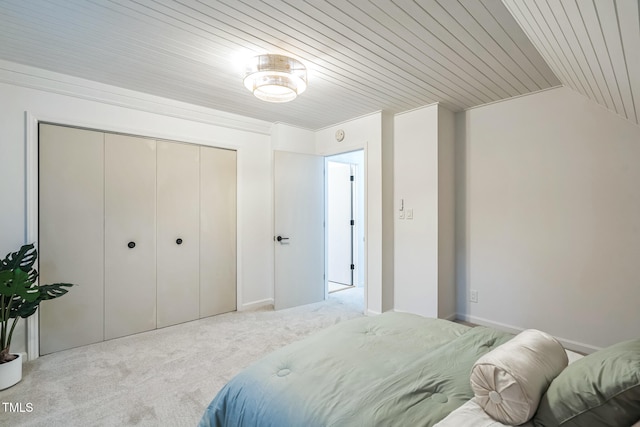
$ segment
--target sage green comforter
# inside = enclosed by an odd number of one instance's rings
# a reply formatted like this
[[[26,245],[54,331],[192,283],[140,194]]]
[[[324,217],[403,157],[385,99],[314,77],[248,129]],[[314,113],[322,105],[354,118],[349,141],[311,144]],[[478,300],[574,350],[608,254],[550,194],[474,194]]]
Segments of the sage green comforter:
[[[482,327],[472,328],[444,320],[432,319],[405,313],[386,313],[378,316],[358,318],[335,325],[307,338],[276,351],[246,369],[231,380],[218,394],[204,413],[199,426],[279,426],[431,426],[474,396],[469,381],[471,367],[480,356],[510,339],[512,335]]]

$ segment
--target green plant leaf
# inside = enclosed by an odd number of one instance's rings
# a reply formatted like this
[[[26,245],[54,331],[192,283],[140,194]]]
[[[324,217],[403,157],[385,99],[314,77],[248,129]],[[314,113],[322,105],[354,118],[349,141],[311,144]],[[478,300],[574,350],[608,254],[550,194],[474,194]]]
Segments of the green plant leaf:
[[[13,318],[17,317],[26,318],[34,314],[42,301],[58,298],[69,291],[63,287],[70,287],[75,285],[67,283],[57,283],[55,284],[42,285],[38,287],[39,294],[35,300],[31,301],[19,300],[21,301],[14,300],[9,317]]]
[[[13,272],[10,270],[0,270],[0,288],[4,288],[6,286],[8,286],[8,282],[10,282],[13,278]],[[3,294],[0,289],[0,294]]]
[[[32,315],[36,312],[39,305],[40,301],[33,301],[31,302],[25,302],[12,306],[11,312],[9,314],[9,318],[15,318],[17,317],[26,318]]]
[[[0,271],[7,270],[14,270],[19,268],[22,270],[27,272],[31,270],[37,259],[37,251],[33,244],[26,244],[21,247],[18,252],[9,253],[0,263]]]
[[[13,331],[18,318],[26,318],[34,314],[42,301],[57,298],[69,292],[66,288],[74,285],[67,283],[60,283],[37,286],[38,273],[33,267],[37,258],[37,251],[32,243],[22,246],[18,252],[9,253],[0,263],[0,350],[8,352],[11,342]],[[9,322],[12,317],[14,320],[9,330]]]
[[[59,297],[67,293],[69,291],[63,287],[71,287],[75,285],[68,283],[57,283],[55,284],[40,285],[38,288],[40,292],[39,299],[41,301],[45,300],[54,299]]]
[[[34,301],[38,299],[39,293],[38,287],[33,284],[30,280],[29,274],[18,268],[12,271],[3,271],[0,278],[0,294],[4,296],[11,297],[12,295],[16,295],[27,301]]]

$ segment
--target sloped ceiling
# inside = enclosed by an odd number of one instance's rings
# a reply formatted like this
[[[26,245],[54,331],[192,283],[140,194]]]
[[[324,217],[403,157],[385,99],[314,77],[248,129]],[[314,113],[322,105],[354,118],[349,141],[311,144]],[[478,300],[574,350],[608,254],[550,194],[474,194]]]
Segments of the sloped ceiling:
[[[640,13],[638,0],[504,0],[504,3],[562,83],[634,123],[640,124]]]
[[[401,112],[438,101],[456,111],[565,84],[638,124],[638,60],[640,44],[637,0],[516,0],[400,0],[267,0],[4,0],[0,2],[0,59],[272,122],[282,122],[311,129],[317,129],[379,110]],[[310,69],[309,89],[291,104],[270,104],[256,99],[242,86],[243,59],[266,52],[286,54],[301,60]]]

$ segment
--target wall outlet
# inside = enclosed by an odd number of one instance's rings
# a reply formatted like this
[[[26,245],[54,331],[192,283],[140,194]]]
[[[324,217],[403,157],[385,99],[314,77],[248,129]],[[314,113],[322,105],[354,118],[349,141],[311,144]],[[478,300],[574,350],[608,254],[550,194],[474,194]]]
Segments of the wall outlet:
[[[478,291],[476,290],[470,290],[470,292],[469,301],[473,303],[478,303]]]

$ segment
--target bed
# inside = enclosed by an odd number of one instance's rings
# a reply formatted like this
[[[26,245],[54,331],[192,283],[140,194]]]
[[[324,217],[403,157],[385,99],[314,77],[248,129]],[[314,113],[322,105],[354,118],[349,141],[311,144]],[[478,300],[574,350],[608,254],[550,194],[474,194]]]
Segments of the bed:
[[[411,314],[390,312],[378,316],[357,318],[333,326],[302,340],[277,350],[244,370],[223,387],[205,411],[199,425],[203,427],[278,426],[437,426],[453,426],[465,417],[478,417],[478,399],[470,381],[470,374],[478,362],[515,342],[514,335],[485,327],[471,327],[440,319],[431,319]],[[630,399],[631,413],[637,403],[640,417],[640,396],[631,395]],[[503,426],[490,417],[483,426]],[[517,357],[510,361],[517,364],[521,358]],[[506,351],[508,359],[513,351]],[[640,339],[637,349],[640,355]]]

